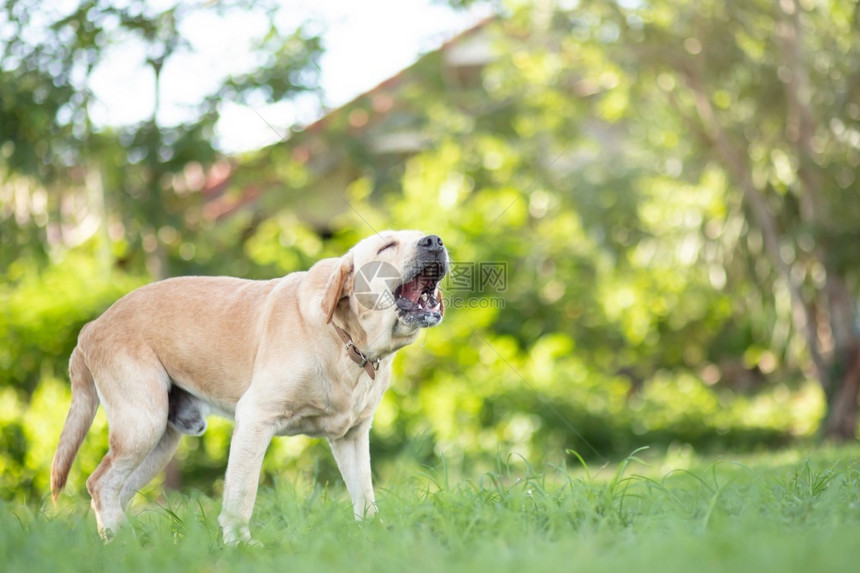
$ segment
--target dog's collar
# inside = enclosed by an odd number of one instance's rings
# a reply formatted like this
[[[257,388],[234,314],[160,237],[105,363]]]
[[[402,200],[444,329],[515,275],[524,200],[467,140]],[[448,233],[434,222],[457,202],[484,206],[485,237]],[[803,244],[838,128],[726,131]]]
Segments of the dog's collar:
[[[380,365],[380,357],[374,361],[370,359],[356,347],[350,335],[343,329],[333,324],[338,334],[345,344],[345,348],[350,359],[364,369],[373,381],[375,378],[376,372]]]

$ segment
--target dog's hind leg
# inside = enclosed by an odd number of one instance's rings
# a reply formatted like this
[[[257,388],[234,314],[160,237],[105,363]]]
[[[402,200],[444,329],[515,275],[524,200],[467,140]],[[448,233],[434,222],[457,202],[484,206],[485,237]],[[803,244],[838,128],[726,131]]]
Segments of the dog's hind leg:
[[[124,509],[137,491],[146,485],[161,472],[169,462],[181,441],[182,434],[198,436],[205,432],[207,424],[197,400],[187,392],[175,385],[171,385],[168,396],[169,409],[167,427],[159,442],[146,458],[135,470],[125,483],[121,495],[121,503]]]
[[[162,437],[146,458],[142,461],[128,478],[123,486],[120,497],[121,506],[125,509],[132,498],[139,490],[148,484],[164,469],[171,459],[181,441],[182,435],[176,428],[168,425]]]
[[[95,383],[108,418],[109,434],[109,451],[87,482],[100,533],[104,539],[110,539],[125,521],[122,498],[126,483],[136,470],[149,459],[153,451],[163,444],[167,450],[175,447],[172,435],[167,429],[169,379],[163,368],[153,355],[153,360],[145,360],[141,355],[129,356],[112,356],[111,364],[104,364],[94,372]],[[152,464],[148,464],[137,480],[141,479],[151,470]],[[164,452],[161,448],[156,456],[159,462]],[[171,436],[165,440],[167,433]]]

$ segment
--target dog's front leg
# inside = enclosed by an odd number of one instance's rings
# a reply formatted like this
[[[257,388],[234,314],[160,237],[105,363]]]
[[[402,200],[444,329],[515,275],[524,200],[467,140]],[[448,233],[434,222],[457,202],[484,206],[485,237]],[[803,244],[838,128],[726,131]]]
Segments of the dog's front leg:
[[[241,406],[237,407],[236,419],[230,449],[225,480],[223,505],[219,520],[225,545],[232,545],[251,541],[249,523],[253,510],[264,456],[268,446],[275,433],[275,425],[266,419],[261,419],[255,409]]]
[[[369,420],[350,430],[343,438],[329,440],[330,445],[339,469],[345,482],[352,501],[356,519],[373,516],[377,511],[372,484],[369,444],[370,421]]]

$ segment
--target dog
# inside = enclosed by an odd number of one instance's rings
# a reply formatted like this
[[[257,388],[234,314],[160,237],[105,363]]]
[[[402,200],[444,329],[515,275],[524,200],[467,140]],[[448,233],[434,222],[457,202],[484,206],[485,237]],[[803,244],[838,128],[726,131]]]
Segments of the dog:
[[[226,545],[252,541],[249,528],[264,455],[273,436],[302,434],[327,438],[350,496],[357,520],[377,512],[371,478],[369,435],[373,413],[390,381],[392,359],[398,350],[414,341],[422,329],[440,324],[445,313],[439,284],[449,268],[449,255],[440,237],[416,231],[383,231],[360,241],[342,257],[319,260],[309,270],[262,282],[228,277],[179,277],[149,284],[122,297],[98,318],[83,327],[70,358],[71,404],[52,464],[51,487],[54,503],[65,485],[73,461],[101,403],[109,424],[109,450],[87,482],[100,535],[108,541],[125,521],[124,509],[135,493],[160,473],[175,453],[183,434],[200,435],[206,430],[206,415],[219,413],[234,420],[219,523]]]

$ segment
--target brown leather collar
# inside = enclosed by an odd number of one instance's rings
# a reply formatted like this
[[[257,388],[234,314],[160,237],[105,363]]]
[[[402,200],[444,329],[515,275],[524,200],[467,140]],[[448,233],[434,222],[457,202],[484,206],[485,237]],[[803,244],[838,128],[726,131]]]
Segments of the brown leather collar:
[[[365,370],[371,379],[374,380],[376,372],[380,365],[380,357],[373,361],[371,360],[357,348],[349,334],[344,330],[336,325],[333,325],[339,335],[344,342],[349,358]]]

